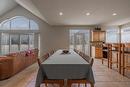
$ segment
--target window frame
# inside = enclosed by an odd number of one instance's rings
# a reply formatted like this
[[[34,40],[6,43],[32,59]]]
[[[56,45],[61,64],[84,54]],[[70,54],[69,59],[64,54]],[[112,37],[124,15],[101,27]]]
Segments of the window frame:
[[[16,16],[9,19],[5,20],[4,21],[0,23],[0,30],[4,30],[3,25],[8,22],[10,23],[10,27],[9,25],[10,28],[7,30],[39,30],[38,22],[37,24],[34,20],[26,18],[27,17],[21,16]],[[12,21],[16,19],[20,19],[19,18],[27,19],[28,21],[28,28],[26,29],[18,27],[19,28],[12,28]],[[36,29],[31,29],[31,21],[33,21],[33,23],[37,26],[34,26],[38,28]]]
[[[29,43],[28,44],[28,48],[26,49],[30,49],[31,45],[30,47],[30,39],[29,35],[33,35],[33,46],[31,47],[35,48],[35,43],[36,43],[40,42],[38,41],[39,42],[35,42],[35,38],[37,38],[38,40],[39,36],[39,29],[38,22],[37,24],[34,20],[30,19],[27,18],[22,16],[18,16],[5,20],[4,21],[0,23],[0,35],[2,35],[2,33],[7,33],[9,36],[9,52],[7,53],[6,54],[11,53],[11,35],[18,35],[19,39],[18,51],[21,51],[21,47],[20,49],[21,43],[21,38],[20,40],[21,37],[19,36],[24,35],[28,35],[28,37],[29,39],[28,38]],[[19,27],[20,28],[15,29],[11,27],[11,21],[17,18],[25,18],[27,19],[29,23],[27,24],[29,24],[28,27],[29,25],[28,29],[23,29]],[[6,23],[9,22],[10,24],[10,28],[8,29],[3,30],[5,29],[1,27]],[[35,24],[38,29],[31,29],[31,25],[30,27],[31,23],[30,25],[30,20],[34,22],[32,23],[36,23]],[[1,41],[2,39],[1,38],[3,37],[0,37],[0,51],[2,49],[2,45]],[[38,45],[40,44],[37,44],[38,46],[36,46],[36,48],[40,46]],[[5,55],[5,54],[1,54],[2,52],[0,54],[1,55]],[[37,35],[38,33],[38,37]]]

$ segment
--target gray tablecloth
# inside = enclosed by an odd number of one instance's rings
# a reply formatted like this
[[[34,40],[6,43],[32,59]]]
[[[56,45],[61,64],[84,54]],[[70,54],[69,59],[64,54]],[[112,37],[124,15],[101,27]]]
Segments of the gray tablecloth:
[[[49,79],[86,79],[94,84],[95,82],[93,74],[92,68],[85,60],[78,55],[74,53],[75,52],[71,50],[71,52],[70,50],[71,54],[67,54],[63,55],[63,56],[59,56],[61,55],[59,54],[62,51],[59,51],[50,57],[50,59],[49,57],[45,63],[44,61],[39,69],[36,80],[36,85],[34,86],[39,87],[42,82],[44,79],[44,77],[47,77]],[[64,58],[65,58],[66,55],[66,58],[69,57],[73,57],[71,56],[73,56],[74,59],[73,61],[72,60],[71,58],[71,62],[70,61],[69,63],[65,62],[64,62],[60,60],[62,63],[60,63],[56,62],[59,64],[53,63],[51,65],[52,59],[53,58],[57,56],[58,57],[62,57],[64,56]],[[76,61],[77,58],[81,58],[81,59],[79,63],[74,63],[70,64],[74,61]],[[74,57],[75,54],[76,56],[76,57],[75,59]],[[85,61],[87,63],[82,63]],[[69,59],[65,59],[65,60],[67,60],[68,61]],[[54,60],[56,61],[55,58]],[[58,56],[58,54],[60,55]],[[58,59],[57,61],[59,61]]]

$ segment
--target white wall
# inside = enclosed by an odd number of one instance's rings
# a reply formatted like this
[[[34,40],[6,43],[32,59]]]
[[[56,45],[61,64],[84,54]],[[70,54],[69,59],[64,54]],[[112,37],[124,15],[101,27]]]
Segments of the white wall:
[[[53,45],[52,44],[53,47],[51,48],[57,49],[55,50],[60,49],[68,49],[69,47],[69,29],[65,27],[53,27],[52,32],[53,32],[52,35],[51,41]]]
[[[53,40],[53,45],[55,49],[68,49],[69,47],[69,30],[72,29],[94,29],[94,26],[89,26],[91,27],[85,26],[53,26],[53,29],[51,30],[55,31],[53,33],[53,38],[52,42]]]

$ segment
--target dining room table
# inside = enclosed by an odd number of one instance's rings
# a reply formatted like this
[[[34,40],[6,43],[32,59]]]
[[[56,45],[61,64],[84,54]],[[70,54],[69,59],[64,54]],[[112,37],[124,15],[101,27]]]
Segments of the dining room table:
[[[85,79],[93,84],[95,83],[92,67],[87,61],[74,51],[75,50],[70,49],[68,53],[63,53],[63,50],[58,50],[52,55],[43,62],[41,64],[41,66],[40,66],[37,74],[35,87],[40,87],[40,86],[44,80],[45,78],[46,77],[51,80],[51,79],[54,80],[54,79],[57,80],[61,79],[65,80],[70,79]]]

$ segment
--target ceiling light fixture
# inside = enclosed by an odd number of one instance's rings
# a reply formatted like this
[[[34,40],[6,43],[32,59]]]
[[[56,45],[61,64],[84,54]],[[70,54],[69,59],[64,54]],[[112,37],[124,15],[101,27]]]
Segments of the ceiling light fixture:
[[[111,14],[114,16],[115,16],[118,14],[116,13]]]
[[[86,13],[87,16],[91,15],[89,14],[91,13]]]
[[[61,16],[64,14],[61,12],[58,14]]]

